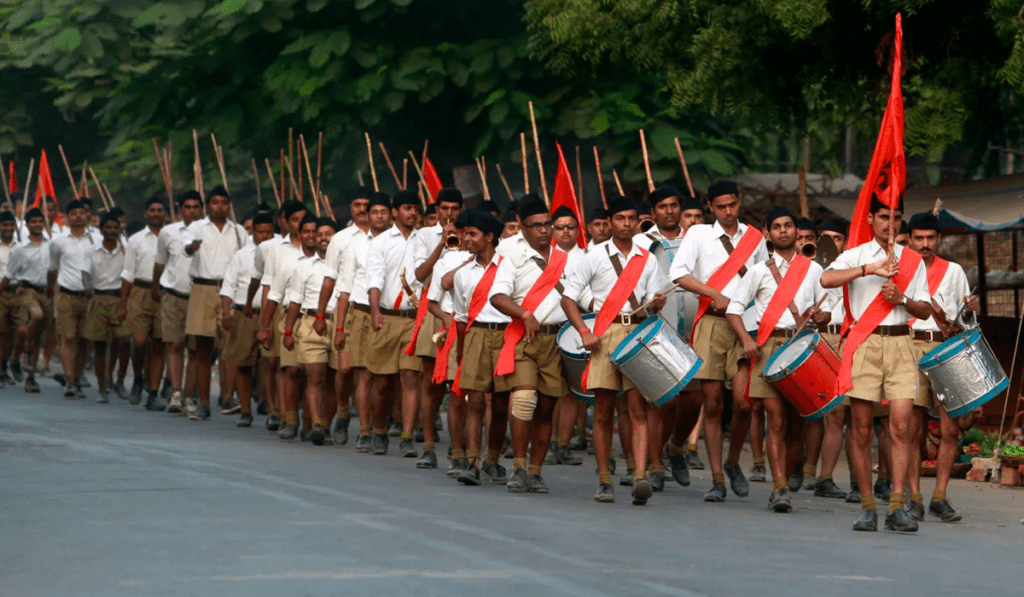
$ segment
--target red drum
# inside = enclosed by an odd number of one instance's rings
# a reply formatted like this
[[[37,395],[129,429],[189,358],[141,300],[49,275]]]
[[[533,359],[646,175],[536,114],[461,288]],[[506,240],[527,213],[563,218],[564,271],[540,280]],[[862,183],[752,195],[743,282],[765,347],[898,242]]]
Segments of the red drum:
[[[793,405],[802,417],[811,421],[819,420],[842,402],[844,396],[835,396],[835,387],[841,361],[837,353],[825,342],[815,330],[804,330],[778,348],[765,365],[763,377],[768,382]]]

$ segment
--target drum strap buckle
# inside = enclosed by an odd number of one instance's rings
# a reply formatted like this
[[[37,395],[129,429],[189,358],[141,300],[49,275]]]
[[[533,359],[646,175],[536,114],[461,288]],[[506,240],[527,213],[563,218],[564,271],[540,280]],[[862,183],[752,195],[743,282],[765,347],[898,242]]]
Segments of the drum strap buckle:
[[[631,325],[633,322],[633,318],[632,314],[624,314],[620,313],[618,316],[619,323],[623,325]]]

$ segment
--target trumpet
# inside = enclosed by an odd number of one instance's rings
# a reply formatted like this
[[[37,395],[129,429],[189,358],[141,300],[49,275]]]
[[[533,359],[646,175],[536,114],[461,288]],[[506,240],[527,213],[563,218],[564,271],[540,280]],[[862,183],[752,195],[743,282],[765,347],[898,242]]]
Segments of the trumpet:
[[[655,226],[655,222],[652,220],[648,220],[640,220],[639,225],[639,229],[641,233],[645,233]]]
[[[451,250],[457,249],[461,245],[461,240],[457,233],[453,232],[446,236],[445,241],[445,247]]]
[[[765,241],[766,245],[766,249],[769,255],[770,256],[774,254],[775,250],[773,242],[767,239]]]
[[[817,249],[817,245],[813,242],[807,242],[800,246],[800,253],[805,257],[813,260],[816,255]]]

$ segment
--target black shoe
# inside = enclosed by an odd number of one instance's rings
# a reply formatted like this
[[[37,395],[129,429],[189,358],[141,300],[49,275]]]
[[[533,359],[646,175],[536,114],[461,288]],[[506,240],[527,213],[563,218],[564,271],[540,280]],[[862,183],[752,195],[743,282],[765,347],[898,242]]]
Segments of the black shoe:
[[[610,457],[609,460],[609,472],[611,475],[615,475],[616,471],[616,461],[614,457]]]
[[[468,469],[468,464],[466,460],[452,460],[446,472],[446,476],[453,479],[457,479],[462,472]]]
[[[476,467],[478,466],[470,464],[466,469],[460,471],[457,477],[457,481],[465,485],[477,486],[481,484],[480,477],[480,470]]]
[[[484,464],[480,472],[483,477],[487,479],[491,484],[504,485],[508,482],[507,471],[501,464]]]
[[[147,401],[144,408],[150,411],[157,411],[161,412],[165,410],[165,406],[161,402],[156,391],[151,391],[148,396]],[[240,405],[239,408],[240,411]]]
[[[129,401],[131,405],[136,405],[140,403],[142,398],[143,386],[141,378],[133,380],[133,384],[129,395],[130,395]]]
[[[787,481],[788,489],[792,492],[796,492],[800,490],[803,484],[804,479],[803,466],[803,461],[801,460],[790,474]]]
[[[825,479],[825,480],[817,483],[813,494],[818,497],[822,497],[840,499],[845,499],[848,494],[844,492],[836,485],[832,479]],[[859,497],[857,501],[859,502]]]
[[[267,430],[271,432],[275,432],[279,430],[280,426],[280,419],[276,416],[271,416],[267,418],[265,426]]]
[[[323,446],[326,436],[326,432],[321,424],[315,424],[311,430],[309,436],[310,442],[316,446]]]
[[[420,428],[414,429],[414,441],[418,443],[423,443],[425,440],[424,430]]]
[[[82,390],[84,386],[80,384],[74,384],[75,399],[85,399],[85,396]]]
[[[573,453],[569,446],[562,446],[557,449],[556,458],[557,464],[566,465],[582,465],[583,459]]]
[[[806,490],[811,491],[815,490],[817,486],[817,482],[815,477],[806,475],[802,487],[802,489]]]
[[[262,401],[257,403],[256,414],[263,416],[268,415],[269,408],[266,401]]]
[[[654,493],[652,487],[647,478],[643,478],[634,481],[632,492],[632,505],[645,505]]]
[[[221,413],[227,415],[232,414],[236,414],[241,412],[241,405],[237,397],[232,397],[231,399],[225,402],[221,409]]]
[[[749,495],[749,485],[740,467],[736,465],[737,466],[725,467],[725,472],[730,481],[730,485],[733,493],[739,497],[745,497]]]
[[[688,450],[685,455],[687,467],[691,470],[704,470],[705,466],[699,456],[698,451],[690,451]]]
[[[557,450],[557,446],[556,442],[550,442],[548,450],[543,461],[543,465],[555,465],[558,460]]]
[[[649,475],[649,483],[653,492],[661,492],[664,490],[665,480],[664,474],[655,472]]]
[[[576,435],[572,436],[569,442],[569,448],[574,451],[587,451],[587,442],[586,438],[582,435]]]
[[[598,485],[599,486],[594,496],[594,501],[601,503],[615,503],[613,484],[603,483]]]
[[[948,523],[960,521],[962,518],[951,505],[947,499],[944,499],[939,501],[931,501],[929,505],[929,512],[934,516],[940,518],[942,522],[946,522]]]
[[[503,439],[501,448],[499,452],[505,455],[505,457],[511,457],[510,452],[512,449],[512,442],[510,436],[506,435]]]
[[[898,509],[886,517],[885,522],[885,529],[900,532],[914,532],[918,531],[918,525],[904,509]]]
[[[874,532],[878,530],[878,518],[877,511],[873,510],[861,510],[853,527],[853,531],[861,531]]]
[[[670,463],[671,473],[676,482],[682,486],[686,487],[690,485],[690,480],[689,471],[686,460],[685,454],[678,454],[680,455],[670,457],[669,461]]]
[[[390,437],[400,437],[403,430],[402,424],[397,422],[392,422],[388,430],[387,435]]]
[[[725,501],[726,495],[726,489],[723,483],[714,483],[712,488],[705,494],[703,498],[705,502],[721,502]]]
[[[236,426],[242,428],[247,428],[251,427],[253,420],[253,416],[251,412],[242,412],[237,422]]]
[[[517,468],[509,479],[505,486],[508,491],[514,493],[527,493],[530,489],[530,477],[525,469]]]
[[[288,423],[283,423],[278,433],[279,439],[283,441],[294,441],[298,436],[298,430],[297,425]]]
[[[416,461],[416,469],[436,469],[438,462],[436,454],[433,450],[425,450],[422,456]]]
[[[386,455],[389,447],[389,434],[378,434],[374,433],[372,437],[370,447],[370,453],[374,455]]]
[[[65,375],[61,373],[53,374],[52,379],[57,383],[62,386],[67,386],[67,381]],[[0,375],[0,379],[2,379],[2,375]]]
[[[16,361],[12,361],[10,365],[10,369],[11,375],[15,381],[15,382],[20,383],[24,380],[24,373],[21,367],[20,362]]]
[[[40,393],[40,388],[34,377],[28,376],[26,379],[24,388],[26,393]]]
[[[749,482],[766,482],[766,468],[762,465],[753,465],[749,471],[749,475],[747,478]]]
[[[399,450],[400,456],[404,458],[418,458],[419,454],[415,448],[413,440],[409,439],[403,439],[400,441]]]
[[[342,419],[338,418],[333,422],[330,433],[333,444],[339,446],[346,445],[348,440],[348,428],[350,423],[350,419]]]
[[[162,385],[160,392],[161,398],[165,400],[169,400],[172,392],[171,379],[164,377]],[[258,413],[261,414],[267,414],[265,413]]]
[[[8,373],[5,371],[0,374],[0,387],[7,385],[13,385],[14,382]]]
[[[776,491],[773,491],[769,499],[769,508],[778,513],[786,513],[792,511],[791,495],[786,486]]]
[[[851,491],[847,494],[845,499],[846,503],[860,503],[861,494],[859,488],[859,486],[855,483],[851,483]]]
[[[355,448],[357,453],[369,453],[371,448],[371,437],[368,435],[361,435],[357,437]]]
[[[528,481],[530,493],[540,493],[545,494],[549,493],[549,489],[542,478],[539,474],[529,475]]]
[[[299,438],[300,442],[304,442],[309,441],[310,437],[311,430],[303,428],[299,432]]]
[[[620,486],[633,486],[634,481],[633,476],[633,469],[627,469],[626,473],[620,478],[619,483]]]
[[[873,491],[875,498],[880,501],[885,502],[889,500],[891,492],[891,484],[889,480],[878,479],[875,483]]]
[[[111,384],[116,395],[121,399],[126,401],[130,398],[127,391],[122,384]]]
[[[907,510],[908,515],[916,522],[920,522],[924,520],[925,514],[923,503],[910,501]]]
[[[209,407],[200,404],[196,408],[194,414],[189,415],[189,419],[195,421],[205,421],[210,420],[211,413]]]

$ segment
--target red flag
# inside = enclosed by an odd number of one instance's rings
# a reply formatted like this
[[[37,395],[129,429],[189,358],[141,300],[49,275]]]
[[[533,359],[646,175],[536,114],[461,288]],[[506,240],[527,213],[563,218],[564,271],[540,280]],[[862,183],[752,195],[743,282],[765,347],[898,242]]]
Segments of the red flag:
[[[435,202],[439,192],[443,186],[436,170],[429,158],[425,156],[423,168],[424,181],[428,189],[430,196],[430,204]]]
[[[12,193],[16,192],[18,189],[18,185],[16,175],[15,163],[13,159],[9,163],[9,192]]]
[[[45,149],[42,149],[38,172],[39,180],[37,187],[33,207],[39,207],[41,196],[45,195],[56,199],[56,195]]]
[[[849,249],[874,239],[873,233],[867,222],[872,194],[876,194],[881,201],[894,210],[898,205],[900,196],[905,188],[906,169],[904,147],[904,111],[901,87],[901,59],[902,39],[901,14],[896,14],[894,54],[892,69],[891,90],[867,176],[861,189],[851,223],[849,236],[846,248]]]
[[[578,205],[571,175],[560,145],[556,142],[559,161],[552,196],[551,208],[552,214],[561,206],[569,207],[582,227],[584,221]],[[587,245],[582,229],[577,238],[578,245],[585,250]]]

